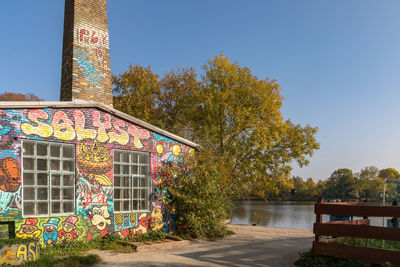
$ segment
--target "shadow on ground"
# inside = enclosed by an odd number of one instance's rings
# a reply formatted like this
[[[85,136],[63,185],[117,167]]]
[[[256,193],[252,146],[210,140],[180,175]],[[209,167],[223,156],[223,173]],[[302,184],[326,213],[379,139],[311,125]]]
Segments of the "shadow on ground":
[[[235,237],[216,242],[199,242],[197,245],[157,251],[151,251],[140,253],[121,255],[110,257],[101,264],[95,266],[179,266],[183,267],[190,266],[231,266],[235,267],[250,266],[266,266],[279,267],[292,266],[298,255],[299,251],[304,251],[310,248],[312,243],[313,238],[279,238],[266,240],[255,237],[251,239],[249,236],[243,237]]]

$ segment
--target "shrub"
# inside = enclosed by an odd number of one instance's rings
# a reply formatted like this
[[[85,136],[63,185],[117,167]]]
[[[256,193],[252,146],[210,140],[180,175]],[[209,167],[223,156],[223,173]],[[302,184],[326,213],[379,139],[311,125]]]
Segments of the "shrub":
[[[165,166],[160,170],[162,183],[167,186],[170,195],[172,207],[175,209],[176,217],[176,228],[178,234],[184,237],[191,238],[206,238],[212,240],[226,235],[229,233],[224,225],[222,225],[222,221],[230,217],[230,213],[233,206],[227,197],[224,195],[218,182],[222,174],[213,158],[208,158],[201,154],[197,154],[196,158],[188,158],[185,160],[187,168],[181,164]]]

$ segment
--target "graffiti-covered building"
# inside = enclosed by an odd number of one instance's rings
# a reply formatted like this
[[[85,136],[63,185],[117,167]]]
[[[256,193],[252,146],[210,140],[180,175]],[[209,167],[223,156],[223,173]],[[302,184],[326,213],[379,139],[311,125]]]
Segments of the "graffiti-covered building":
[[[133,233],[142,233],[153,230],[174,231],[174,219],[162,197],[163,189],[158,187],[157,168],[166,162],[181,162],[183,154],[192,154],[198,145],[112,108],[112,96],[106,0],[66,0],[64,32],[61,95],[61,102],[0,102],[0,222],[8,222],[15,227],[16,237],[36,237],[44,245],[76,240],[88,240],[113,232],[118,232],[124,236]]]

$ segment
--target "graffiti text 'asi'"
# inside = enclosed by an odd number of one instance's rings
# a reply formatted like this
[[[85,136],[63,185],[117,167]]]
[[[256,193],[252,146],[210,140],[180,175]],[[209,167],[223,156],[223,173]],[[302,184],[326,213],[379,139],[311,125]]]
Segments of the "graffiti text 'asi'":
[[[143,147],[141,139],[147,140],[150,136],[149,131],[137,127],[131,124],[127,124],[122,120],[118,120],[111,121],[111,116],[108,114],[101,115],[99,111],[94,111],[90,112],[91,118],[86,118],[83,112],[75,109],[72,113],[73,120],[71,120],[64,111],[56,111],[49,121],[50,116],[45,110],[30,110],[27,115],[28,118],[31,123],[21,123],[21,129],[24,134],[29,135],[36,135],[40,137],[47,138],[53,137],[62,140],[76,140],[80,141],[86,139],[96,140],[102,143],[117,143],[121,145],[127,145],[133,136],[134,146],[139,149]],[[91,121],[94,127],[85,128],[86,120]]]

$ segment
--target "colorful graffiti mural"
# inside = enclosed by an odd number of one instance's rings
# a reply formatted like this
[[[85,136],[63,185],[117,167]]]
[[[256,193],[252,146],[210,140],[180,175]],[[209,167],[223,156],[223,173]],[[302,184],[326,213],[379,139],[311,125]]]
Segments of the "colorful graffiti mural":
[[[143,233],[154,230],[174,231],[174,209],[169,202],[167,189],[156,170],[165,163],[182,162],[182,155],[191,153],[191,148],[159,134],[154,133],[95,108],[65,108],[61,109],[46,108],[42,109],[26,109],[0,110],[0,179],[0,220],[16,220],[16,235],[23,238],[32,237],[39,238],[41,246],[47,246],[61,242],[70,242],[76,240],[88,240],[99,237],[111,232],[117,232],[124,236]],[[21,146],[23,139],[29,139],[53,142],[63,142],[75,144],[76,175],[75,180],[75,214],[67,216],[32,217],[22,218],[22,195],[21,155],[25,152]],[[154,189],[149,212],[113,213],[113,149],[145,151],[150,153],[151,163],[151,172]],[[31,255],[27,248],[27,259]],[[11,255],[11,251],[4,254]]]

